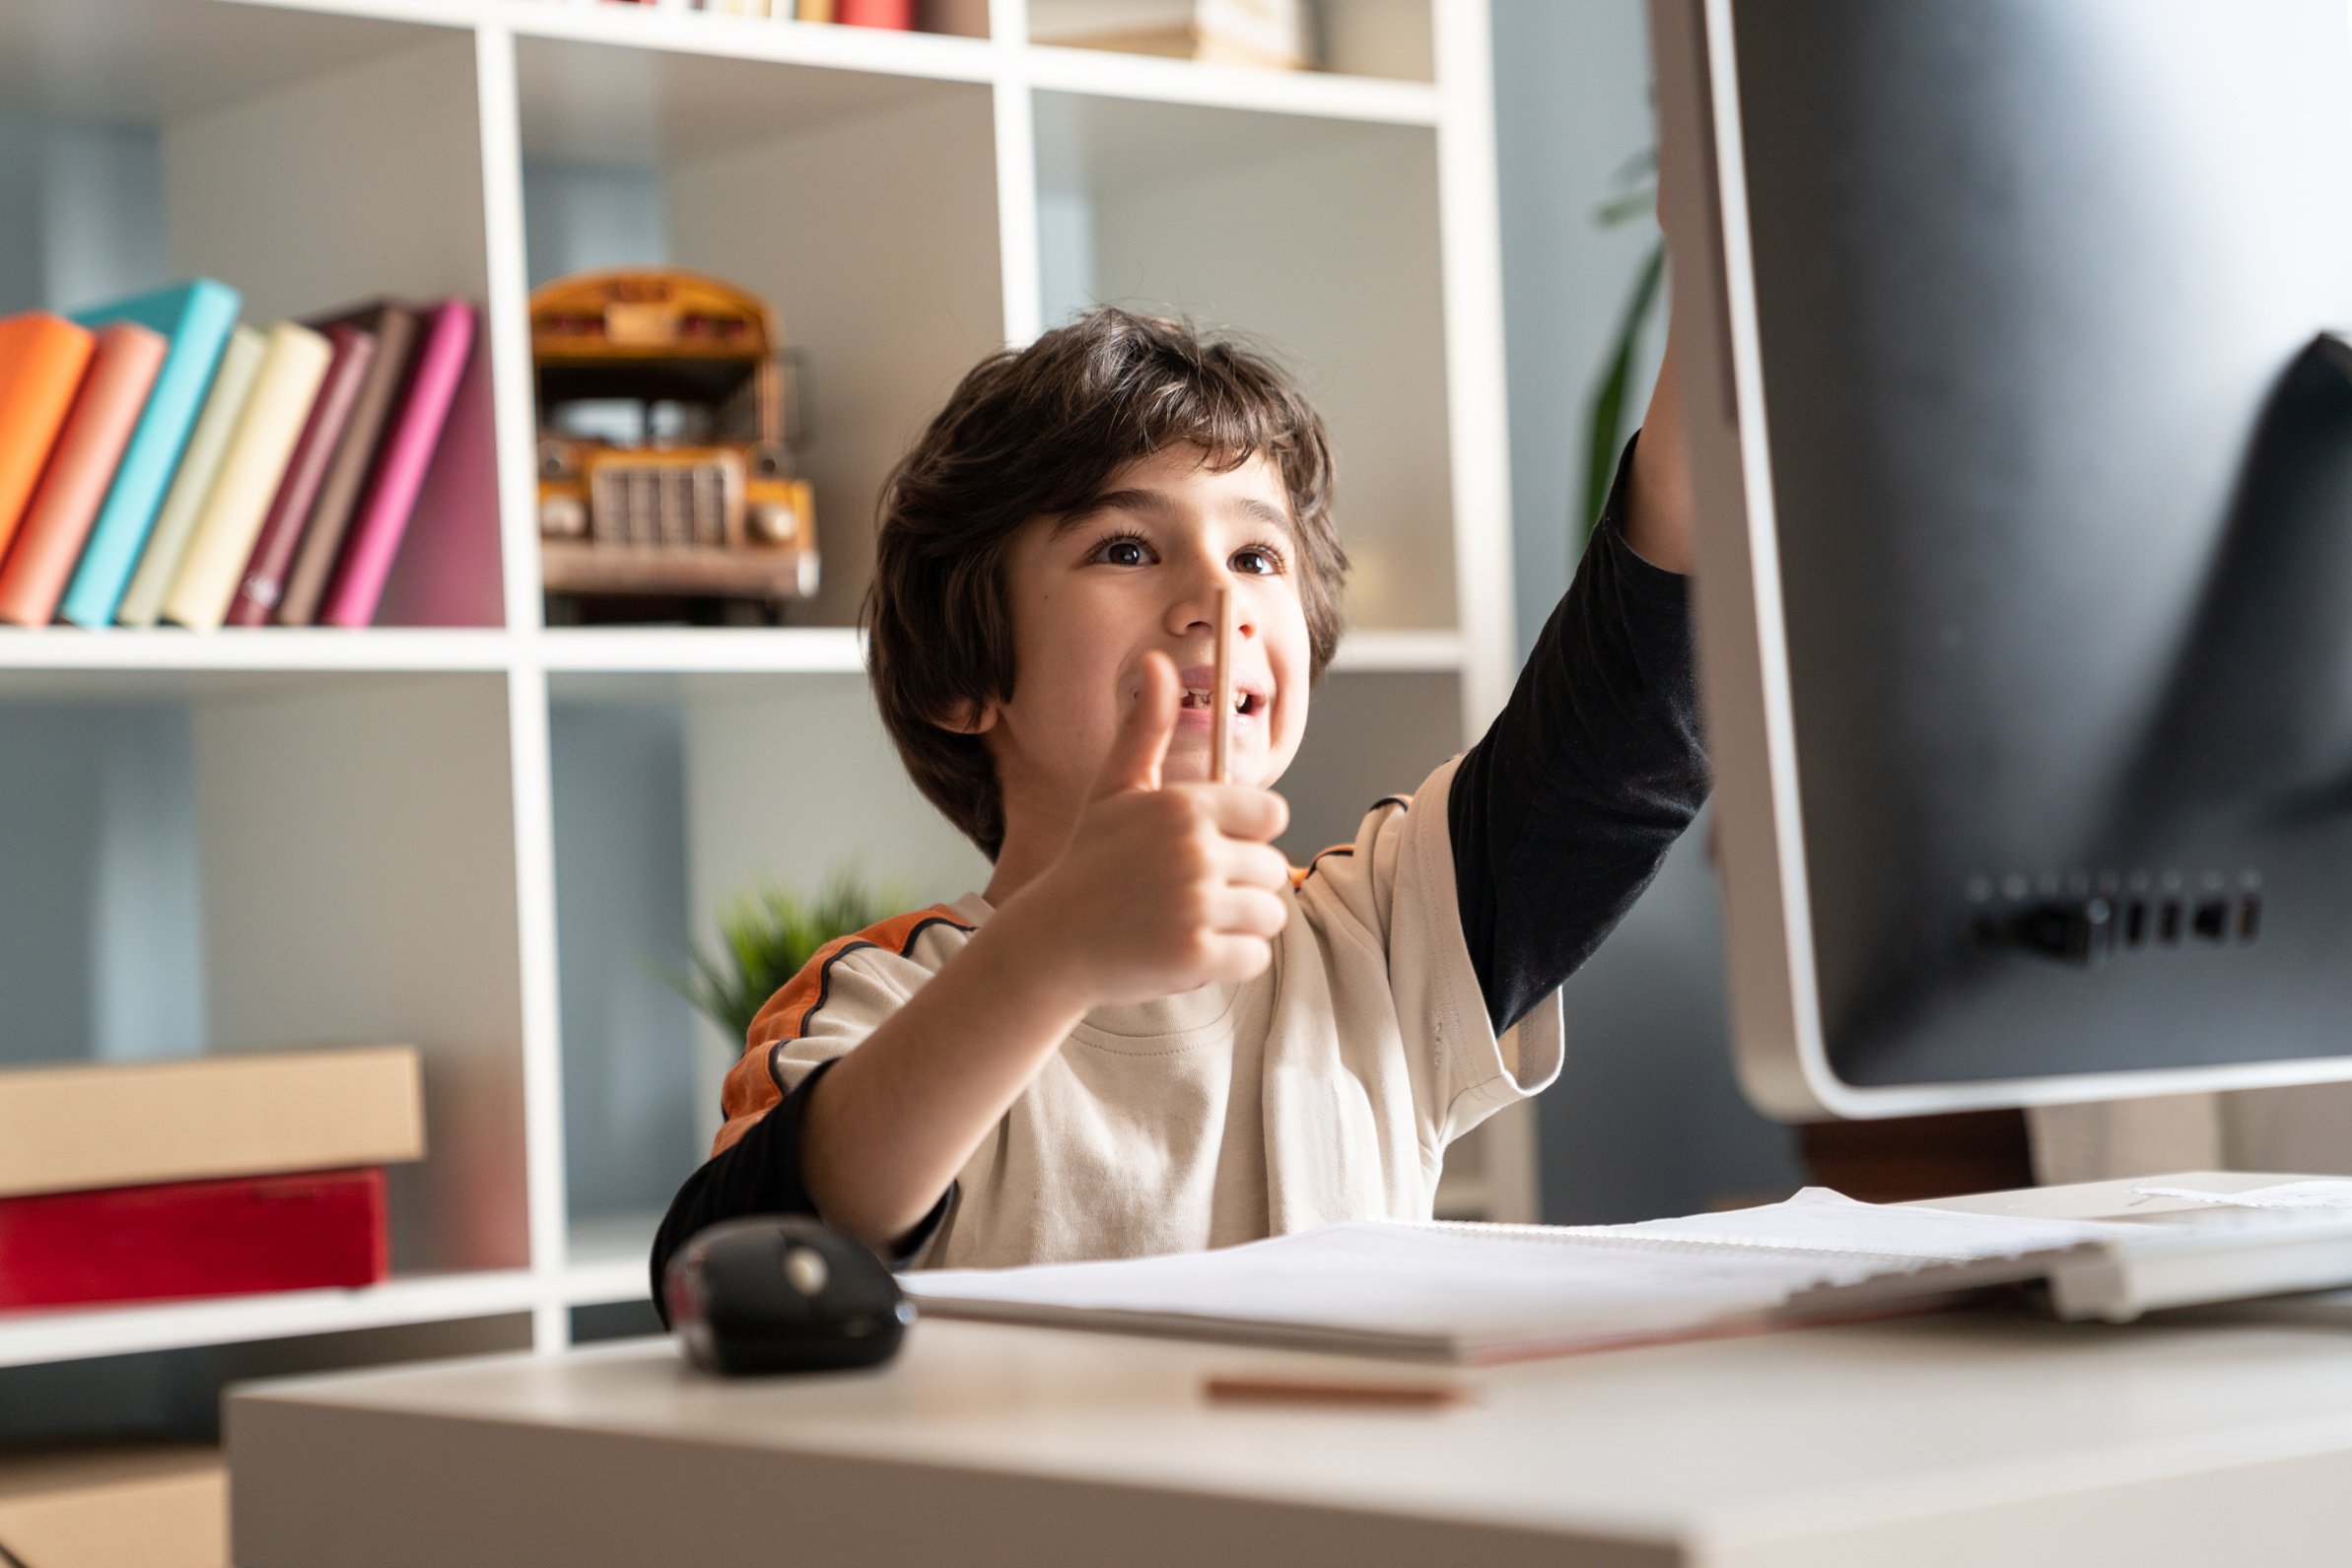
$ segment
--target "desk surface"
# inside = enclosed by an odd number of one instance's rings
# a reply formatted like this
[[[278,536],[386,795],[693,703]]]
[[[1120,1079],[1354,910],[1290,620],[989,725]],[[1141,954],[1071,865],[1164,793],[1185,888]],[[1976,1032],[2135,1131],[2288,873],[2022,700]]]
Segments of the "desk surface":
[[[2229,1321],[2072,1327],[1987,1311],[1435,1373],[1465,1386],[1468,1404],[1420,1412],[1209,1403],[1201,1383],[1211,1372],[1419,1376],[1390,1363],[972,1323],[920,1323],[898,1362],[877,1372],[726,1383],[694,1373],[661,1341],[304,1380],[238,1395],[229,1414],[237,1560],[242,1567],[697,1563],[1389,1563],[1452,1557],[1484,1563],[1769,1565],[2337,1562],[2352,1554],[2352,1332],[2324,1326]]]

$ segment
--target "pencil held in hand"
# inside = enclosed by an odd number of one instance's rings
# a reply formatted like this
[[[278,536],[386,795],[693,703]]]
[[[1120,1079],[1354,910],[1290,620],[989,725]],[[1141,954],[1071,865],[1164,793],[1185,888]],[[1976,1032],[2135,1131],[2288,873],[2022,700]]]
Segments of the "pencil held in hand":
[[[1217,784],[1229,783],[1230,732],[1233,707],[1231,648],[1234,627],[1234,609],[1231,586],[1218,586],[1216,600],[1213,691],[1211,697],[1211,782]]]

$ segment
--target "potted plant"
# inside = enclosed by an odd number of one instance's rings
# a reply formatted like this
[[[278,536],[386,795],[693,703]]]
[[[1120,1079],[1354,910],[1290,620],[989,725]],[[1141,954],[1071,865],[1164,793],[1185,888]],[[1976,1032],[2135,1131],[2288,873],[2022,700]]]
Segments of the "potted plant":
[[[868,883],[855,862],[835,868],[812,896],[763,880],[735,895],[717,914],[721,951],[715,956],[690,943],[687,967],[662,966],[658,977],[716,1024],[729,1039],[742,1040],[759,1009],[830,941],[864,929],[908,907],[911,901],[893,885]]]

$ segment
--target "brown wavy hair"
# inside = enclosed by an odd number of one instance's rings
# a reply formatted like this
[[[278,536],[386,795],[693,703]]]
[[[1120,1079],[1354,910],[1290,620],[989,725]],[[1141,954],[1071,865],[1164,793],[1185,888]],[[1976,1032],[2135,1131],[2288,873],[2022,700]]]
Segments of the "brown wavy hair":
[[[1228,471],[1262,453],[1278,471],[1287,496],[1311,652],[1310,675],[1320,678],[1344,630],[1341,595],[1348,564],[1332,517],[1333,458],[1325,423],[1287,375],[1262,353],[1184,322],[1103,307],[973,368],[888,478],[879,499],[875,568],[864,606],[869,677],[886,725],[917,787],[993,859],[1005,829],[994,759],[983,739],[948,724],[991,699],[1009,700],[1017,674],[1004,563],[1016,534],[1031,520],[1074,515],[1092,506],[1121,466],[1175,444],[1198,445],[1214,471]]]

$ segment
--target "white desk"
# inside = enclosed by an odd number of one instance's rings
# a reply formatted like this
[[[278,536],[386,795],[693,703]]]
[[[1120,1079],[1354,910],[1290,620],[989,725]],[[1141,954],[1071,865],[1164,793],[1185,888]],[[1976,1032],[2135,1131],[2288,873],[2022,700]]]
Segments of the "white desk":
[[[660,1341],[305,1380],[237,1396],[229,1413],[236,1559],[242,1568],[562,1568],[850,1564],[1495,1564],[1958,1568],[2352,1562],[2352,1332],[2312,1325],[2068,1326],[1980,1314],[1632,1350],[1458,1374],[1475,1402],[1431,1413],[1209,1404],[1198,1391],[1205,1372],[1285,1368],[1342,1374],[1364,1366],[1335,1358],[944,1321],[920,1323],[899,1361],[880,1372],[726,1383],[695,1375]]]

